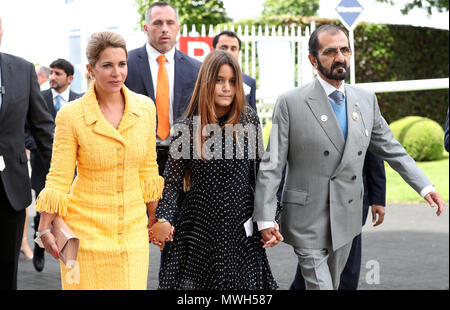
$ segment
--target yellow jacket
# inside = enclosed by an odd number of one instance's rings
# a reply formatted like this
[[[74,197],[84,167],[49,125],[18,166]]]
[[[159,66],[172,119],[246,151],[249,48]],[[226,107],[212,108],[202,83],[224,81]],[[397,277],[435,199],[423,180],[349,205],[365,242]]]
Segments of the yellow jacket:
[[[159,176],[156,158],[156,113],[155,105],[148,97],[134,93],[123,86],[123,91],[125,98],[125,110],[119,126],[116,130],[104,117],[99,108],[95,92],[95,81],[83,97],[64,106],[57,115],[51,167],[46,180],[46,185],[37,200],[35,209],[40,212],[59,213],[81,241],[78,259],[81,277],[79,283],[65,283],[65,268],[61,265],[63,288],[104,288],[121,289],[146,287],[148,264],[148,244],[146,208],[144,202],[154,201],[160,198],[164,184],[163,178]],[[75,168],[77,166],[77,177],[73,179]]]

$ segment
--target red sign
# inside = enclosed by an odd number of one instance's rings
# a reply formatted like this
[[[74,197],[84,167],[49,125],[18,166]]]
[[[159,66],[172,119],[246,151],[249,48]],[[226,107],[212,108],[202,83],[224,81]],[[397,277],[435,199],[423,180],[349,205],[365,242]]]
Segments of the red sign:
[[[192,57],[202,62],[206,56],[210,53],[213,48],[212,45],[213,37],[188,37],[180,36],[179,43],[179,49],[183,52]]]

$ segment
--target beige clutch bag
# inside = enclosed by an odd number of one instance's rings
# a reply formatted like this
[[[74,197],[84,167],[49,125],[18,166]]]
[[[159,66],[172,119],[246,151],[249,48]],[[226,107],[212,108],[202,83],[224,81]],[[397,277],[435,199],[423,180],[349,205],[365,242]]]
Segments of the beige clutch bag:
[[[56,243],[61,261],[65,264],[67,268],[71,268],[75,266],[76,262],[77,254],[79,246],[79,240],[63,220],[60,216],[56,216],[53,221],[53,225],[51,231],[54,236],[56,240]],[[42,248],[44,247],[40,238],[36,238],[35,242]]]

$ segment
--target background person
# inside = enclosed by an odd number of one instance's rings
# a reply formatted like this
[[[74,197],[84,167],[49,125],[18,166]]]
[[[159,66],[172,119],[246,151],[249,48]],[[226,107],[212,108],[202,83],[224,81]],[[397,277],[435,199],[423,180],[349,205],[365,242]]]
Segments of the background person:
[[[54,125],[51,115],[41,95],[35,71],[34,65],[23,59],[15,56],[0,52],[0,186],[0,290],[9,289],[17,289],[17,273],[19,253],[24,231],[26,208],[32,203],[31,190],[27,163],[28,159],[25,152],[24,133],[25,122],[29,122],[30,130],[42,155],[44,164],[47,168],[50,164]],[[2,22],[0,17],[0,45],[2,36]]]
[[[40,89],[41,91],[48,90],[50,87],[49,79],[50,73],[50,68],[40,65],[35,67],[39,85],[40,85]]]
[[[156,129],[155,108],[150,99],[132,92],[122,85],[127,75],[127,51],[124,39],[120,35],[110,32],[102,32],[92,35],[87,46],[88,71],[95,80],[83,97],[62,108],[56,116],[56,127],[52,163],[45,187],[41,192],[36,203],[36,210],[41,212],[39,233],[47,231],[55,216],[59,215],[81,241],[76,264],[78,275],[75,280],[68,274],[70,270],[61,263],[61,277],[63,289],[147,289],[147,283],[149,256],[148,221],[146,214],[146,204],[156,204],[163,190],[163,179],[159,176],[156,158],[154,133]],[[54,258],[59,258],[53,234],[49,232],[41,237],[46,249]],[[78,175],[72,183],[76,163]]]

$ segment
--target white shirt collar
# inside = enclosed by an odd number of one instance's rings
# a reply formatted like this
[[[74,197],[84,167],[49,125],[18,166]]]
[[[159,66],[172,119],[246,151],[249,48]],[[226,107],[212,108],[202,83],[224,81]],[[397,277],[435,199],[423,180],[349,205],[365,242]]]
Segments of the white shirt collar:
[[[57,95],[61,95],[61,96],[64,101],[65,102],[69,102],[70,89],[70,85],[64,92],[60,94],[52,88],[51,90],[52,94],[52,98],[54,99],[54,102],[56,102],[56,97]]]
[[[174,60],[175,51],[175,47],[174,46],[171,50],[164,54],[161,53],[153,47],[147,42],[146,45],[146,50],[149,58],[155,61],[157,60],[157,56],[158,57],[161,55],[165,55],[168,63],[172,63]]]
[[[327,97],[333,92],[336,90],[337,90],[341,91],[344,95],[345,97],[345,80],[338,89],[333,86],[327,82],[323,79],[322,79],[320,75],[317,75],[317,78],[325,91]]]

